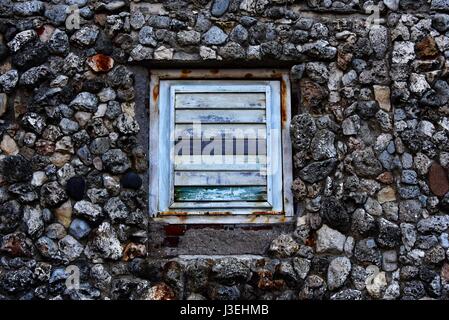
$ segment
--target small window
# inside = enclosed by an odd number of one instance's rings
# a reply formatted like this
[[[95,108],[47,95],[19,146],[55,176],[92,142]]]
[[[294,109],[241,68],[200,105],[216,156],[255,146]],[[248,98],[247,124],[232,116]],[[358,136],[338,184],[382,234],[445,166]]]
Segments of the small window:
[[[283,92],[289,88],[285,78],[253,78],[246,80],[230,79],[229,75],[220,79],[217,70],[214,78],[207,71],[201,80],[201,70],[187,76],[176,78],[174,71],[161,71],[153,74],[151,80],[152,97],[150,107],[150,214],[156,218],[175,223],[244,223],[283,222],[292,216],[291,181],[291,154],[288,130],[289,109],[289,92]]]

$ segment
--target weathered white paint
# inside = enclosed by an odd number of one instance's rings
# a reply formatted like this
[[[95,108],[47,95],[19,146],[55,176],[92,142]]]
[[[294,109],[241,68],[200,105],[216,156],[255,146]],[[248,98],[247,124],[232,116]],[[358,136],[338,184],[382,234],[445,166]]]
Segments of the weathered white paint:
[[[266,177],[257,171],[250,172],[232,171],[175,171],[175,178],[174,182],[175,186],[199,186],[203,185],[212,186],[235,185],[264,186],[266,185]]]
[[[187,123],[188,124],[198,122],[206,124],[209,123],[223,124],[224,123],[265,123],[265,110],[233,110],[211,109],[203,109],[199,110],[193,109],[186,109],[178,110],[177,108],[175,120],[177,124]]]
[[[231,139],[235,137],[242,139],[266,139],[267,132],[265,124],[220,124],[220,126],[212,124],[202,124],[197,123],[193,124],[179,124],[175,125],[175,137],[181,137],[186,139],[195,138],[193,139],[210,138],[218,137],[224,139]]]
[[[176,109],[249,109],[265,109],[265,97],[264,93],[222,93],[218,94],[204,93],[179,93],[176,95],[175,106]]]

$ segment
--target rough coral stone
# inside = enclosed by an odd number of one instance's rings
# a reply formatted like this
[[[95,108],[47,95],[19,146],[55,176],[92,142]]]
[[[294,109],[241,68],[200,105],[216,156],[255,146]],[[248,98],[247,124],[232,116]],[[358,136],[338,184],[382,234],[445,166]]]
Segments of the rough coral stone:
[[[270,246],[269,250],[274,256],[283,258],[292,256],[299,250],[299,246],[297,242],[289,235],[285,234],[281,234],[279,237],[274,240],[273,241]]]
[[[13,156],[8,156],[3,159],[1,163],[2,173],[6,180],[11,183],[17,182],[28,181],[32,178],[32,169],[28,160],[24,157],[20,155],[11,155]]]
[[[344,232],[348,230],[350,226],[350,218],[343,204],[338,201],[335,197],[330,197],[324,199],[322,203],[320,213],[322,217],[325,224],[334,229]]]
[[[336,166],[337,162],[336,159],[330,159],[322,161],[313,162],[302,169],[299,173],[300,178],[303,180],[310,183],[314,183],[324,179],[329,176]]]
[[[93,238],[89,241],[88,246],[85,251],[85,254],[89,257],[99,257],[114,260],[119,260],[122,256],[123,248],[118,238],[117,239],[117,234],[113,227],[107,222],[103,222],[94,232]]]
[[[314,119],[310,114],[306,113],[301,114],[297,115],[292,119],[291,124],[291,133],[292,141],[293,145],[296,149],[304,151],[308,149],[315,133],[317,129]]]
[[[128,209],[123,201],[118,197],[111,197],[107,202],[104,207],[104,211],[106,212],[113,222],[120,221],[122,221],[127,218],[127,217],[129,213]]]
[[[373,150],[370,148],[362,150],[358,150],[353,153],[353,166],[356,173],[360,176],[369,178],[378,176],[382,171],[382,166],[380,162],[379,162],[374,154]]]
[[[317,253],[339,253],[343,251],[346,238],[344,235],[337,231],[330,228],[325,224],[317,231],[316,248]]]
[[[89,220],[94,222],[98,220],[102,215],[102,208],[98,205],[96,205],[90,202],[85,200],[81,200],[81,201],[76,202],[73,208],[74,212],[77,216],[83,217]]]
[[[130,161],[126,154],[122,150],[118,149],[111,149],[106,152],[101,158],[103,162],[107,169],[111,171],[113,173],[122,173],[129,169],[131,165]]]
[[[6,202],[5,202],[0,205],[0,233],[4,234],[9,232],[13,232],[22,222],[23,211],[19,203],[15,200],[11,200]]]
[[[350,260],[346,257],[338,257],[333,259],[330,264],[327,273],[327,280],[328,286],[330,290],[334,290],[340,287],[344,284],[350,273],[351,269],[351,264]]]
[[[67,195],[63,188],[60,186],[58,182],[54,181],[45,184],[42,186],[40,195],[41,201],[41,203],[45,206],[51,207],[55,207],[67,200]]]
[[[444,196],[449,190],[449,183],[448,174],[446,169],[440,165],[436,163],[433,163],[430,168],[428,173],[429,185],[430,188],[432,192],[436,195],[440,197]]]

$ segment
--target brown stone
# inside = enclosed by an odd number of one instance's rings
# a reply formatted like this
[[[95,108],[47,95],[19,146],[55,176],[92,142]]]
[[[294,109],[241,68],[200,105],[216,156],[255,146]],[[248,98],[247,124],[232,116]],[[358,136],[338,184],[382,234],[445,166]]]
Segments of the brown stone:
[[[301,106],[308,109],[314,108],[319,106],[323,100],[327,97],[327,91],[322,87],[318,84],[312,81],[308,80],[301,80],[300,86],[301,94]]]
[[[394,178],[391,172],[385,172],[381,174],[375,179],[378,181],[385,184],[392,184],[394,182]]]
[[[391,104],[390,97],[391,93],[389,87],[385,86],[374,85],[373,87],[374,91],[375,99],[378,103],[380,108],[385,111],[389,112],[391,109]]]
[[[52,163],[53,164],[58,167],[61,167],[71,159],[71,155],[58,152],[55,152],[55,153],[51,155],[50,160]]]
[[[54,142],[42,139],[40,139],[35,143],[36,151],[37,153],[41,155],[48,155],[52,154],[55,150],[55,144]]]
[[[256,275],[258,279],[257,282],[257,286],[259,289],[266,290],[277,290],[282,289],[283,286],[284,288],[285,281],[281,279],[273,280],[273,273],[267,270],[259,270]]]
[[[98,72],[106,72],[112,69],[114,65],[114,60],[110,57],[106,55],[102,54],[97,54],[87,58],[86,62],[87,64],[93,71]]]
[[[449,264],[447,263],[445,263],[442,268],[441,271],[441,278],[447,282],[449,282]]]
[[[429,183],[430,190],[437,196],[443,197],[449,190],[449,180],[448,178],[446,169],[437,163],[433,163],[430,168],[429,171],[428,175]]]
[[[14,115],[15,119],[21,118],[19,117],[27,112],[27,104],[23,95],[16,95],[15,99],[13,101],[13,105]]]
[[[396,194],[395,190],[391,187],[385,187],[378,192],[377,199],[380,204],[382,204],[386,202],[395,201],[396,201]]]
[[[146,246],[143,244],[134,243],[130,242],[125,247],[123,253],[123,261],[128,261],[132,260],[137,257],[144,257],[146,254]]]
[[[72,219],[72,207],[71,202],[69,199],[68,201],[64,203],[59,207],[53,210],[57,221],[65,227],[67,228],[70,226]]]
[[[10,155],[15,155],[19,152],[18,147],[16,143],[13,138],[12,138],[7,134],[5,134],[2,139],[0,143],[0,148],[5,154]]]
[[[418,57],[421,58],[432,58],[436,57],[439,53],[439,51],[436,43],[433,37],[429,36],[425,37],[421,41],[416,44],[416,52]]]
[[[176,296],[174,292],[173,289],[166,284],[162,282],[155,285],[142,295],[141,299],[144,300],[173,300],[177,297]]]
[[[4,115],[7,110],[7,95],[4,93],[0,93],[0,117]]]
[[[338,51],[337,60],[337,65],[340,70],[345,71],[347,70],[352,60],[353,56],[353,54],[351,53],[344,53],[340,51]]]

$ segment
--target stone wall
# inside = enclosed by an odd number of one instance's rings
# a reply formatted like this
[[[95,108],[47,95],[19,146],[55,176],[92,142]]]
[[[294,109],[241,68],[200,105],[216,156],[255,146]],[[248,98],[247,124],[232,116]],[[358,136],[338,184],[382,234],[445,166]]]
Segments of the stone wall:
[[[449,282],[449,192],[449,83],[449,0],[306,0],[185,0],[173,1],[88,0],[0,1],[0,298],[43,299],[419,299],[423,298],[448,299]],[[295,169],[293,187],[299,215],[294,226],[168,226],[152,222],[147,213],[147,139],[148,69],[162,66],[175,68],[202,67],[289,67],[293,81],[292,130]],[[80,288],[69,285],[80,274]]]

